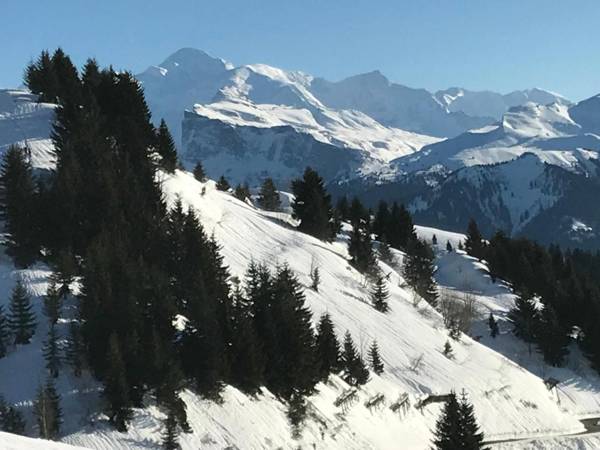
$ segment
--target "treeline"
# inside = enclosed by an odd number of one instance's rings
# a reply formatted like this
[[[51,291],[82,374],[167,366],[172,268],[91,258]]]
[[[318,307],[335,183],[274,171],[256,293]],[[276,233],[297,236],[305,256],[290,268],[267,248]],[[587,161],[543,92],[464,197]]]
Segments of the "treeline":
[[[525,238],[509,238],[502,232],[498,232],[487,241],[482,238],[475,222],[470,221],[465,248],[470,255],[487,261],[492,279],[503,279],[509,282],[517,295],[515,307],[510,314],[515,333],[525,341],[536,345],[547,363],[556,366],[562,365],[568,353],[568,346],[573,335],[596,369],[600,371],[600,297],[600,254],[579,250],[562,251],[557,245],[545,247]]]

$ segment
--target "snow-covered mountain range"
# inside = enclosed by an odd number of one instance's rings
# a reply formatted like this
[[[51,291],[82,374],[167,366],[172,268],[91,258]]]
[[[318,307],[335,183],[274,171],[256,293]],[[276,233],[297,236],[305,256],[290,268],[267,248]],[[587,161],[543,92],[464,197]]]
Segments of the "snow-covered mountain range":
[[[303,148],[334,146],[346,150],[333,158],[324,157],[319,169],[341,179],[376,174],[381,177],[389,173],[388,163],[393,159],[416,152],[426,145],[494,122],[492,115],[469,115],[458,106],[450,107],[450,94],[446,94],[446,103],[425,89],[415,89],[392,83],[377,71],[348,78],[338,82],[331,82],[299,72],[290,72],[262,64],[244,65],[238,67],[195,49],[181,49],[161,63],[138,75],[143,84],[155,121],[164,116],[178,140],[184,161],[189,165],[200,159],[206,164],[209,174],[215,177],[225,173],[235,181],[253,181],[267,173],[277,179],[281,179],[302,169],[294,161],[312,161],[311,151],[303,152]],[[563,98],[540,90],[509,94],[506,104],[519,104],[533,98],[566,102]],[[471,99],[467,104],[487,104],[486,96],[460,91]],[[260,163],[251,159],[253,154]],[[292,151],[296,158],[288,157]],[[286,153],[285,148],[294,148]]]
[[[564,245],[600,246],[600,219],[591,207],[573,207],[585,192],[598,192],[598,153],[600,146],[600,96],[574,104],[557,94],[537,88],[503,94],[452,88],[433,93],[396,84],[377,71],[334,82],[261,64],[236,66],[198,50],[183,49],[139,75],[156,121],[163,116],[180,139],[181,156],[187,168],[201,160],[210,176],[226,175],[230,181],[255,183],[269,175],[284,187],[308,165],[314,166],[325,176],[337,194],[357,194],[374,203],[381,198],[404,201],[425,222],[462,230],[470,214],[482,223],[487,234],[501,228],[510,233],[532,233],[544,242],[555,240]],[[543,217],[559,218],[552,221],[560,230],[539,225]],[[463,204],[467,189],[471,203]]]

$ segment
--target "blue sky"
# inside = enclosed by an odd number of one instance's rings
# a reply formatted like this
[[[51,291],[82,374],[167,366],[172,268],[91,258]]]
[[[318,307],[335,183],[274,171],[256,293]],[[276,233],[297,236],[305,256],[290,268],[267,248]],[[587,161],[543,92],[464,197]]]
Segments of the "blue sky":
[[[600,93],[600,1],[510,0],[412,0],[319,0],[238,1],[170,0],[30,0],[24,1],[3,1],[0,17],[0,59],[0,88],[20,85],[23,67],[43,49],[62,46],[79,65],[89,56],[95,56],[101,63],[138,72],[152,64],[157,64],[180,47],[196,47],[237,64],[262,62],[288,69],[297,69],[333,80],[379,68],[392,81],[433,90],[457,85],[473,89],[490,89],[502,92],[536,86],[558,92],[576,101]]]

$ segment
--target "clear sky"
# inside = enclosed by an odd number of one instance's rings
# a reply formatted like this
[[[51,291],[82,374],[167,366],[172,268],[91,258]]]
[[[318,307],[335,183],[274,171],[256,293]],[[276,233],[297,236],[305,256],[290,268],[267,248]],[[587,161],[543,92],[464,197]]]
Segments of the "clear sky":
[[[333,80],[379,68],[390,80],[414,87],[422,87],[432,90],[454,86],[503,92],[530,87],[540,87],[558,92],[576,101],[600,93],[600,0],[410,0],[254,0],[161,0],[2,0],[0,10],[0,87],[13,87],[20,84],[24,66],[43,49],[62,46],[79,65],[89,56],[95,56],[101,63],[138,72],[165,59],[169,54],[182,47],[194,47],[237,64],[262,62],[288,69],[296,69]]]

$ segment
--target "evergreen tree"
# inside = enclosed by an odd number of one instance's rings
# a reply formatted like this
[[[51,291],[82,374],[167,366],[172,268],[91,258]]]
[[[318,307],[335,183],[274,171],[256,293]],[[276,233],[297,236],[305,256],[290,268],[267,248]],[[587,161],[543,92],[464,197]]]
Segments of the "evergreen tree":
[[[540,315],[536,334],[538,346],[544,358],[545,362],[553,366],[560,367],[563,363],[565,358],[569,352],[568,347],[570,339],[567,331],[558,319],[554,308],[550,305],[545,305]]]
[[[479,259],[483,259],[485,248],[485,243],[476,223],[474,219],[470,219],[467,230],[467,237],[465,243],[465,249],[468,254],[475,257]]]
[[[496,338],[496,337],[499,333],[499,329],[498,324],[494,317],[492,313],[490,312],[488,320],[488,324],[490,331],[490,335],[492,338]]]
[[[386,281],[384,277],[381,272],[378,272],[376,276],[375,281],[373,288],[371,292],[371,303],[375,309],[380,312],[385,313],[389,311],[388,301],[389,297],[389,292],[386,286]]]
[[[522,339],[529,344],[529,353],[531,353],[531,343],[535,340],[537,327],[539,319],[538,312],[535,306],[533,296],[527,291],[521,291],[515,300],[515,305],[509,312],[508,318],[513,324],[513,330],[514,334]]]
[[[61,364],[61,359],[57,333],[55,324],[51,323],[49,327],[47,338],[44,342],[42,351],[46,362],[46,367],[51,377],[54,378],[58,377],[59,371]]]
[[[115,426],[118,431],[126,431],[127,427],[132,415],[126,378],[125,366],[121,354],[120,344],[116,334],[112,334],[109,341],[109,345],[107,357],[107,372],[105,381],[104,396],[108,404],[107,411],[110,422]]]
[[[353,227],[349,237],[348,250],[351,259],[350,264],[360,272],[369,275],[376,269],[376,262],[374,253],[372,247],[372,242],[368,224],[359,219],[355,221],[353,221]]]
[[[390,234],[390,229],[392,225],[390,212],[387,203],[384,201],[380,201],[373,221],[373,232],[376,236],[378,240],[382,241],[386,240],[387,235]]]
[[[318,374],[320,380],[326,380],[331,373],[336,373],[341,370],[340,359],[340,346],[335,334],[334,326],[329,315],[326,313],[321,316],[317,325],[316,344],[316,356],[319,367]]]
[[[81,376],[84,366],[85,350],[79,324],[75,321],[72,321],[69,326],[69,337],[67,343],[65,355],[67,363],[71,366],[74,376],[79,377]]]
[[[233,302],[232,309],[233,323],[232,362],[231,373],[232,383],[245,392],[252,394],[256,393],[264,379],[264,361],[261,344],[254,326],[251,307],[248,301],[244,296],[241,290],[237,289],[233,295]]]
[[[436,284],[433,276],[435,268],[434,263],[434,255],[430,246],[422,240],[413,240],[408,248],[403,269],[403,275],[406,281],[415,291],[419,295],[425,299],[431,306],[436,306],[438,297]]]
[[[331,241],[335,236],[335,231],[333,221],[333,213],[331,205],[331,197],[327,193],[325,189],[323,180],[318,173],[310,168],[306,168],[302,179],[297,179],[292,182],[292,189],[294,196],[294,200],[292,204],[294,218],[300,220],[298,228],[301,231],[326,241]]]
[[[239,200],[244,201],[251,198],[251,195],[249,187],[247,183],[243,183],[245,184],[238,184],[235,189],[234,192],[234,196],[239,199]]]
[[[379,352],[378,345],[376,340],[374,340],[371,345],[369,349],[369,362],[370,366],[374,373],[378,375],[382,374],[384,370],[384,365],[381,359]]]
[[[33,93],[39,95],[39,101],[52,103],[56,102],[56,93],[58,81],[54,72],[51,58],[49,52],[44,50],[36,61],[29,64],[25,70],[24,83]]]
[[[173,173],[177,167],[178,161],[177,156],[177,152],[173,138],[164,119],[161,119],[160,124],[156,131],[156,149],[161,158],[160,165],[166,172]]]
[[[55,263],[55,270],[52,276],[52,280],[57,286],[60,297],[64,300],[70,292],[70,286],[73,281],[77,271],[77,265],[74,257],[70,249],[62,249],[58,251]]]
[[[228,191],[232,188],[231,187],[228,181],[225,177],[224,175],[221,175],[216,184],[216,189],[222,191]]]
[[[194,177],[197,181],[204,182],[206,181],[206,176],[202,163],[198,161],[195,166],[193,170],[193,173]]]
[[[354,386],[363,385],[369,380],[369,372],[364,363],[361,357],[358,353],[349,331],[347,331],[344,337],[343,350],[341,359],[344,372],[344,378],[347,383]]]
[[[437,419],[433,442],[435,450],[455,450],[466,449],[464,439],[461,428],[461,420],[460,405],[454,392],[452,392],[443,407],[441,416]]]
[[[10,301],[8,323],[15,344],[28,344],[30,341],[35,331],[36,325],[31,303],[30,298],[21,279],[17,279],[16,285],[13,289]]]
[[[346,196],[345,195],[341,197],[340,197],[337,202],[335,207],[336,213],[341,221],[343,220],[347,220],[349,216],[349,209],[348,200]]]
[[[386,238],[392,247],[406,251],[410,244],[415,241],[417,237],[411,215],[404,205],[397,206],[399,205],[394,202],[390,212],[391,217],[389,230]]]
[[[380,243],[378,249],[378,255],[381,260],[387,264],[393,266],[396,262],[389,245],[384,238]]]
[[[449,341],[447,340],[444,345],[443,351],[442,352],[444,355],[445,356],[450,359],[453,359],[454,356],[452,347]]]
[[[7,254],[13,258],[15,263],[19,267],[26,267],[33,263],[39,254],[39,226],[37,222],[36,201],[36,193],[31,164],[28,157],[28,151],[12,145],[3,155],[0,167],[0,211],[1,217],[4,221],[4,230],[7,234],[6,247]]]
[[[8,352],[8,349],[11,343],[11,338],[9,324],[7,319],[5,315],[3,305],[0,305],[0,359],[6,356]]]
[[[460,425],[460,430],[462,434],[462,444],[461,449],[470,450],[480,450],[484,448],[483,446],[484,436],[480,430],[476,420],[473,407],[468,400],[464,389],[461,395],[459,407]]]
[[[437,245],[438,241],[436,235],[434,234],[432,238],[432,245],[435,246]]]
[[[50,325],[56,324],[59,319],[62,301],[61,296],[57,288],[55,280],[51,278],[46,294],[44,297],[44,303],[43,307],[44,313],[48,319]]]
[[[9,433],[24,435],[26,423],[21,412],[17,410],[12,406],[7,404],[3,397],[0,394],[0,430]]]
[[[284,265],[278,268],[272,283],[274,318],[278,324],[276,334],[278,352],[267,365],[270,373],[267,377],[271,389],[288,399],[293,392],[301,394],[311,392],[317,379],[318,373],[318,364],[315,351],[315,338],[312,327],[311,313],[306,305],[305,297],[298,279],[288,266]]]
[[[276,187],[272,178],[266,178],[261,185],[259,193],[258,202],[261,208],[268,211],[281,211],[281,201]]]
[[[164,430],[162,437],[162,444],[161,448],[165,450],[176,450],[180,448],[178,441],[177,418],[173,412],[169,412],[167,416],[163,422]]]
[[[307,412],[307,407],[305,399],[303,395],[295,391],[291,396],[289,402],[287,413],[288,419],[292,428],[292,436],[296,439],[300,438],[301,434],[302,426],[306,418]]]
[[[449,253],[453,251],[453,247],[450,241],[448,240],[446,245],[446,249]]]
[[[60,432],[60,427],[62,423],[62,411],[60,407],[60,397],[56,391],[55,387],[52,381],[48,380],[44,386],[40,386],[37,392],[33,410],[36,420],[39,433],[41,438],[53,440],[57,438]]]
[[[316,292],[318,292],[321,279],[320,276],[320,270],[318,266],[315,266],[311,271],[310,277],[311,279],[311,288]]]

